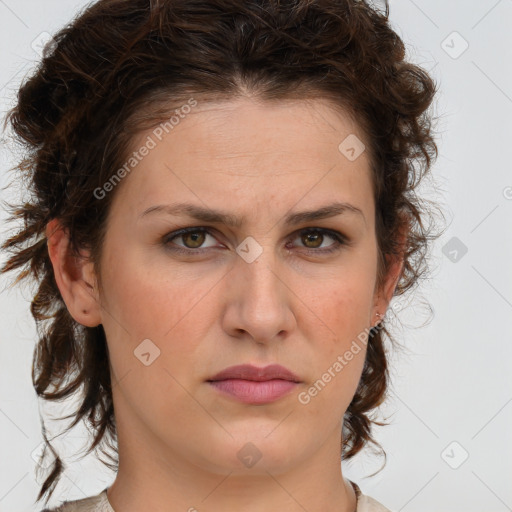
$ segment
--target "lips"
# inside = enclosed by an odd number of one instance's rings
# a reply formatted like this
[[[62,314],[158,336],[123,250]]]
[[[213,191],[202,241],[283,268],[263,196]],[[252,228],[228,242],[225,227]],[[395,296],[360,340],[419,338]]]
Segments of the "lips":
[[[288,394],[299,385],[301,381],[294,373],[280,365],[271,365],[261,368],[249,365],[239,365],[226,368],[207,381],[214,389],[222,394],[222,395],[246,404],[257,405],[262,405],[276,401]]]
[[[207,381],[219,381],[229,379],[239,379],[259,382],[279,379],[294,382],[300,382],[299,378],[289,370],[280,365],[275,364],[260,368],[250,365],[240,365],[228,367],[220,372]]]

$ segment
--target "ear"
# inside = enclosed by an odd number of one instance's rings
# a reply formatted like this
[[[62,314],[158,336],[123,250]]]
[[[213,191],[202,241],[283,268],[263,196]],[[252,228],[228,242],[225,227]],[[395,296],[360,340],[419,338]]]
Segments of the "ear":
[[[99,299],[96,277],[93,270],[93,264],[89,260],[89,253],[84,251],[79,258],[73,255],[70,248],[68,232],[61,225],[57,218],[47,223],[46,234],[49,256],[53,267],[55,279],[63,299],[71,316],[79,323],[88,327],[95,327],[101,323]]]
[[[399,250],[397,255],[386,255],[386,260],[388,264],[388,271],[380,288],[376,292],[374,309],[372,319],[379,313],[377,322],[371,325],[375,326],[379,324],[387,309],[392,298],[399,280],[402,274],[404,263],[404,255],[406,247],[407,238],[410,227],[409,220],[405,219],[399,237]]]

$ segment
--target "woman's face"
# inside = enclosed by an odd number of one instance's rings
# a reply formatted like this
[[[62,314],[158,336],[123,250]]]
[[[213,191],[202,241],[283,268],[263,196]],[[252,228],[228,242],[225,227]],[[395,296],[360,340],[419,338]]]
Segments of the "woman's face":
[[[374,206],[368,156],[361,143],[363,136],[356,125],[322,101],[289,101],[271,105],[245,100],[198,104],[171,130],[149,130],[132,142],[139,160],[115,190],[102,257],[102,292],[98,319],[106,332],[113,376],[113,391],[120,446],[163,461],[183,461],[212,472],[281,472],[308,461],[327,448],[339,457],[342,419],[359,383],[364,361],[368,328],[376,323],[376,312],[384,314],[387,304],[375,294],[377,263]],[[210,382],[215,375],[233,365],[281,365],[296,375],[295,383],[271,376],[259,383],[234,378]],[[352,205],[329,216],[306,217],[299,214],[330,209],[335,202]],[[181,228],[195,228],[186,235],[175,234]],[[347,242],[338,243],[336,233]],[[193,217],[201,209],[203,218]]]

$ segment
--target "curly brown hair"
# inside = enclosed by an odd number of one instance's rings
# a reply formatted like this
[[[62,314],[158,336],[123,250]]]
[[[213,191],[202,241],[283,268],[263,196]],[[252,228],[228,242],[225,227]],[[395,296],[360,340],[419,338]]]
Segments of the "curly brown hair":
[[[70,237],[70,249],[78,256],[81,248],[89,249],[98,277],[107,216],[115,191],[99,199],[94,191],[108,180],[125,160],[133,135],[168,118],[172,103],[179,106],[192,96],[201,100],[227,100],[249,93],[263,100],[328,98],[351,114],[364,132],[370,157],[376,213],[376,232],[379,255],[377,282],[381,283],[389,267],[388,255],[403,255],[404,266],[394,295],[402,295],[426,275],[430,241],[438,237],[424,221],[431,210],[414,192],[439,153],[433,137],[431,107],[438,86],[424,69],[405,60],[405,45],[390,25],[388,3],[382,11],[363,0],[101,0],[88,7],[53,37],[37,69],[19,88],[17,102],[6,119],[25,155],[13,170],[30,190],[31,200],[18,205],[7,204],[11,221],[23,221],[23,227],[2,244],[2,249],[11,253],[0,272],[19,271],[13,284],[30,277],[39,284],[30,307],[40,335],[34,352],[32,379],[38,397],[54,402],[78,394],[80,403],[69,429],[84,419],[94,433],[88,452],[101,448],[110,461],[101,461],[114,471],[118,468],[117,439],[106,338],[102,325],[88,328],[77,323],[68,311],[57,286],[48,252],[45,228],[51,219],[58,219]],[[387,396],[389,377],[384,335],[394,341],[384,322],[370,332],[366,358],[359,385],[345,416],[341,453],[344,460],[352,457],[370,442],[379,446],[371,436],[373,419],[369,415]],[[56,458],[36,500],[50,498],[65,467],[47,436],[42,417],[43,441]],[[405,245],[399,245],[399,235],[406,222],[409,227]]]

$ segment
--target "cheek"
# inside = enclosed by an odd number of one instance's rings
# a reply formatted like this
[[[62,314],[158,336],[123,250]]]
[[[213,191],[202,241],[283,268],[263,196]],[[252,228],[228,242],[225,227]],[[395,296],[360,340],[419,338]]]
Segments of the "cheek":
[[[322,429],[337,428],[352,400],[359,384],[365,360],[366,350],[366,344],[356,338],[353,339],[349,337],[342,340],[340,336],[338,343],[329,347],[321,347],[322,354],[316,358],[314,371],[310,380],[297,396],[298,406],[307,419],[321,431]]]
[[[134,370],[138,374],[142,370],[147,383],[158,384],[154,379],[161,377],[164,368],[181,381],[178,377],[194,366],[196,352],[215,316],[214,306],[222,299],[216,295],[217,289],[215,285],[218,278],[196,280],[190,275],[181,275],[173,271],[166,274],[164,269],[148,265],[126,257],[114,265],[109,265],[104,277],[105,297],[101,298],[105,306],[102,311],[103,321],[115,376],[119,378]],[[136,355],[147,346],[150,353],[149,359],[156,357],[151,365],[146,367]]]
[[[202,297],[207,297],[208,291],[212,289],[215,283],[206,277],[196,281],[193,274],[181,274],[173,268],[160,267],[146,262],[135,253],[109,265],[104,278],[105,295],[102,301],[109,313],[130,332],[131,337],[153,337],[162,341],[189,318],[195,315]]]
[[[337,418],[348,406],[358,385],[364,364],[366,354],[370,315],[372,304],[374,282],[371,278],[371,273],[364,269],[364,264],[359,271],[350,272],[336,279],[331,279],[328,286],[323,286],[313,294],[306,290],[299,292],[308,299],[303,301],[307,306],[301,330],[305,332],[306,337],[314,343],[314,368],[311,385],[303,400],[311,405],[311,414],[325,414],[326,409],[333,407],[333,418]]]
[[[311,378],[298,400],[306,415],[315,423],[321,416],[327,424],[334,425],[341,420],[353,397],[359,383],[366,356],[368,333],[368,310],[371,306],[370,294],[360,287],[348,288],[341,291],[332,286],[329,292],[311,299],[312,308],[321,320],[312,320],[318,328],[311,326],[308,340],[314,340],[314,354],[312,358],[313,371],[309,374]]]
[[[130,264],[126,261],[109,272],[107,289],[108,303],[115,311],[115,316],[106,314],[104,327],[107,337],[113,373],[133,407],[137,408],[143,416],[153,415],[159,410],[162,418],[170,418],[179,407],[175,404],[182,404],[183,418],[188,418],[190,414],[201,415],[190,404],[190,397],[182,385],[190,380],[192,369],[199,370],[198,352],[216,316],[213,308],[221,299],[216,293],[215,280],[194,281],[188,276],[163,278],[160,272]],[[146,366],[142,358],[143,353],[149,353],[147,360],[150,364]]]
[[[366,294],[358,294],[354,292],[336,296],[324,304],[322,320],[328,330],[328,341],[317,335],[316,340],[318,350],[316,374],[324,382],[334,382],[330,387],[332,392],[340,391],[344,394],[350,393],[351,383],[357,384],[364,362],[366,351],[369,326],[367,322],[368,316],[367,312],[370,305]]]
[[[371,272],[363,269],[359,271],[353,269],[349,272],[340,272],[313,288],[310,283],[304,283],[304,287],[297,287],[296,293],[306,307],[308,321],[311,329],[313,324],[325,333],[337,348],[347,342],[349,338],[355,337],[369,325],[373,300],[374,281]]]

